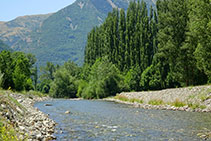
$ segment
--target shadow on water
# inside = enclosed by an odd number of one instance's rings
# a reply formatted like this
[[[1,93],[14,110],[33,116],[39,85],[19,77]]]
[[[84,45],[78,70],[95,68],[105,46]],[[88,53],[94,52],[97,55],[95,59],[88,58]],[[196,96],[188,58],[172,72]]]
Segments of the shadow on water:
[[[36,103],[35,106],[45,113],[50,115],[50,117],[58,123],[55,135],[58,140],[192,140],[201,140],[197,137],[197,133],[202,132],[205,130],[211,130],[211,113],[199,113],[189,112],[175,111],[153,110],[147,110],[139,108],[135,108],[128,105],[111,102],[96,100],[91,101],[85,100],[74,101],[70,100],[54,100],[50,101],[47,101]],[[51,106],[43,106],[47,103],[53,104]],[[71,112],[68,114],[64,114],[67,110]]]

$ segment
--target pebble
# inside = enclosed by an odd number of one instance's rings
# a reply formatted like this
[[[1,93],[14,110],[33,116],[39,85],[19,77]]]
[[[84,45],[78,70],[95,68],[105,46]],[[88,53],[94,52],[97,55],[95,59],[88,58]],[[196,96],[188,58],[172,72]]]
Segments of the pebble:
[[[12,107],[10,104],[6,105],[2,104],[0,106],[6,109],[1,111],[3,116],[7,117],[7,119],[15,125],[20,132],[20,135],[17,135],[20,140],[22,140],[26,138],[29,140],[35,141],[40,140],[53,140],[57,139],[53,135],[56,123],[52,120],[45,114],[38,110],[37,108],[33,107],[33,104],[38,101],[42,101],[50,98],[43,97],[45,98],[41,98],[34,96],[30,96],[33,98],[30,98],[24,95],[18,94],[11,94],[13,93],[9,94],[9,95],[18,101],[22,106],[26,108],[26,111],[20,107],[15,107],[17,108]]]
[[[65,114],[70,114],[70,111],[66,111]]]
[[[52,106],[52,104],[45,104],[45,106]]]

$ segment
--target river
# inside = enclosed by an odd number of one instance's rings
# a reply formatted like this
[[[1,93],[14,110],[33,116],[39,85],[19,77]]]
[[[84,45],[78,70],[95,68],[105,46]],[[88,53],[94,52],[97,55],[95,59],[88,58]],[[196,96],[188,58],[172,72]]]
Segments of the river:
[[[50,118],[57,122],[56,131],[55,135],[57,138],[57,140],[157,140],[183,140],[188,141],[201,140],[196,134],[206,132],[207,130],[211,131],[211,113],[202,113],[188,112],[178,111],[156,110],[147,110],[133,107],[129,105],[121,104],[113,102],[109,102],[100,100],[79,100],[75,101],[71,100],[56,100],[46,101],[40,102],[35,104],[35,108],[36,107],[43,112],[50,115]],[[45,106],[45,103],[52,104],[52,106]],[[70,111],[70,114],[65,114],[65,111]]]

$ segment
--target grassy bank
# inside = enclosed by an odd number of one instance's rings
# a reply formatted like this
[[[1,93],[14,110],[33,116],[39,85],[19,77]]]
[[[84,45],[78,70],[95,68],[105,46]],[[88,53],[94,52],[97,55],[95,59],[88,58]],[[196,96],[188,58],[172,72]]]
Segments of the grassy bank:
[[[158,108],[158,107],[166,109],[188,110],[193,111],[202,111],[211,112],[211,85],[207,85],[203,86],[199,86],[182,88],[168,89],[158,91],[154,91],[134,92],[124,92],[119,94],[112,98],[111,99],[117,100],[117,101],[126,103],[135,104],[139,104],[141,108],[142,107],[146,107],[143,105],[151,105],[152,108]]]

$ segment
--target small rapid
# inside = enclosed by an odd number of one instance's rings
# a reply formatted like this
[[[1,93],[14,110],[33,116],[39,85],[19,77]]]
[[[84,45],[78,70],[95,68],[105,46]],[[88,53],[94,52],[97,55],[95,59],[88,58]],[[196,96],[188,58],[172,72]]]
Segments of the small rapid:
[[[156,110],[147,110],[133,107],[129,105],[121,104],[113,102],[104,101],[100,100],[71,100],[56,99],[49,101],[45,101],[36,103],[35,106],[44,113],[49,114],[50,118],[57,122],[56,130],[54,135],[57,137],[57,140],[157,140],[187,140],[196,141],[201,139],[197,134],[206,132],[211,130],[211,113],[204,113],[188,112],[178,111]],[[45,104],[50,104],[53,106],[45,106]],[[71,113],[65,114],[66,111],[70,111]]]

